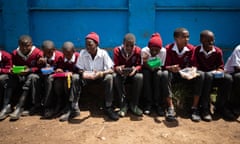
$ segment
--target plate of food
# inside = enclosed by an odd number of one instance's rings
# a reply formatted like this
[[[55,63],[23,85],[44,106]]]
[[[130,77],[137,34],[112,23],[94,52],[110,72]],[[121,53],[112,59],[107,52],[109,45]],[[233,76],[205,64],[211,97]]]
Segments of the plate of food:
[[[194,78],[198,76],[199,76],[199,72],[198,74],[197,71],[196,67],[189,67],[185,68],[179,71],[179,72],[183,79],[184,78],[189,80]]]

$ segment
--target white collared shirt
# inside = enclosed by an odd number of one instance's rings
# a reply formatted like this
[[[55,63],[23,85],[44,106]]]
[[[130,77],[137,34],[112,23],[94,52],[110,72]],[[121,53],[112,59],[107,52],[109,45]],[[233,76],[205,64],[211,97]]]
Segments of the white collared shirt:
[[[234,50],[230,57],[228,59],[224,67],[225,71],[228,73],[233,73],[234,71],[234,67],[236,66],[240,66],[240,45],[238,45]]]
[[[73,53],[72,57],[69,61],[65,56],[64,58],[64,62],[74,63],[76,59],[76,57],[74,53]]]
[[[185,46],[182,50],[181,53],[179,50],[176,44],[177,43],[175,43],[172,49],[174,51],[179,55],[177,56],[181,56],[185,54],[185,52],[187,52],[191,50],[189,48]]]
[[[113,68],[113,62],[109,55],[108,54],[106,50],[100,49],[98,46],[96,55],[93,60],[92,57],[88,52],[86,49],[84,49],[80,51],[80,55],[77,61],[76,66],[80,69],[87,71],[102,71],[107,70]]]
[[[148,55],[148,60],[151,59],[158,57],[161,61],[163,66],[165,64],[166,56],[166,49],[163,47],[161,48],[159,53],[154,57],[152,57],[150,51],[149,47],[144,47],[143,49],[142,47],[141,53],[144,53]]]
[[[203,46],[201,45],[200,51],[198,51],[204,53],[205,57],[207,57],[211,55],[212,53],[216,52],[216,50],[213,46],[213,49],[208,52],[204,50]]]

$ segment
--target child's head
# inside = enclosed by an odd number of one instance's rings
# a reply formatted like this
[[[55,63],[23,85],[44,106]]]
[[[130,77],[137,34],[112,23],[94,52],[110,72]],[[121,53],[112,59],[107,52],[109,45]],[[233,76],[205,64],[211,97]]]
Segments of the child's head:
[[[23,53],[24,55],[28,55],[32,48],[32,38],[30,36],[26,35],[22,35],[22,37],[21,35],[18,41],[19,48],[22,54]]]
[[[175,28],[174,34],[174,38],[176,43],[178,47],[179,49],[180,47],[180,49],[184,47],[188,44],[189,38],[189,31],[185,28],[177,28],[176,30]]]
[[[162,41],[161,37],[159,33],[156,33],[152,34],[152,35],[148,43],[148,46],[150,50],[151,55],[154,56],[155,56],[159,53],[161,48],[162,48]]]
[[[71,60],[72,57],[75,51],[75,48],[73,43],[69,41],[66,42],[65,41],[62,47],[62,51],[63,53],[65,58],[69,60]]]
[[[47,40],[45,40],[42,44],[42,49],[44,53],[44,56],[48,57],[46,58],[51,58],[52,57],[55,50],[55,46],[53,41]]]
[[[130,33],[129,33],[125,35],[123,41],[123,47],[126,53],[129,55],[131,54],[136,42],[136,39],[134,34]]]
[[[214,33],[212,31],[208,30],[203,30],[200,34],[200,42],[201,42],[204,49],[204,50],[209,51],[213,49],[215,39],[214,37]]]
[[[99,37],[97,33],[93,32],[89,33],[85,38],[85,45],[87,50],[91,55],[95,55],[97,52],[97,48],[99,44]]]

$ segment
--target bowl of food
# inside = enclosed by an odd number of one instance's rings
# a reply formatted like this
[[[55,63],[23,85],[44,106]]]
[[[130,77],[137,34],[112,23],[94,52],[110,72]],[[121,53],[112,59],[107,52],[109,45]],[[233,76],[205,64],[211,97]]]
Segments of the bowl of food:
[[[54,68],[52,67],[43,67],[45,68],[41,68],[41,71],[43,75],[47,75],[53,73],[54,72]]]
[[[14,66],[12,67],[12,71],[14,74],[18,74],[22,72],[26,69],[26,66]]]
[[[214,71],[213,74],[214,78],[223,78],[224,76],[224,72],[218,71]]]
[[[149,66],[149,67],[154,68],[160,67],[162,64],[161,60],[158,58],[153,58],[155,59],[151,59],[147,61],[147,62]]]

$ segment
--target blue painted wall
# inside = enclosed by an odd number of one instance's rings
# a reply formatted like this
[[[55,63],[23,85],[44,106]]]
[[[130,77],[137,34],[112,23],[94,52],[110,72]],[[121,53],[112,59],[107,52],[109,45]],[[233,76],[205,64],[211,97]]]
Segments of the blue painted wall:
[[[210,29],[215,33],[217,45],[223,48],[225,56],[225,60],[232,50],[240,41],[239,35],[240,31],[240,0],[183,0],[179,1],[173,0],[98,0],[91,1],[87,0],[0,0],[0,47],[10,52],[17,47],[17,40],[20,35],[25,34],[30,34],[33,38],[34,44],[40,46],[43,40],[49,39],[54,41],[59,49],[63,42],[68,40],[74,42],[77,48],[84,48],[84,38],[89,32],[94,31],[100,35],[100,46],[104,48],[109,48],[110,55],[113,47],[121,44],[123,36],[128,32],[134,33],[137,38],[137,44],[142,47],[146,45],[150,37],[153,32],[159,32],[162,36],[165,45],[173,41],[173,32],[176,27],[186,27],[190,32],[190,43],[195,45],[199,44],[199,33],[205,29]]]

